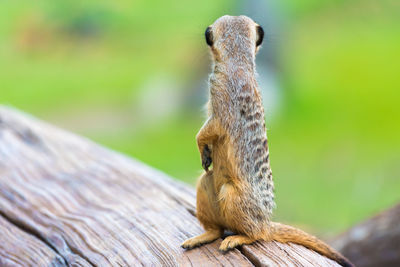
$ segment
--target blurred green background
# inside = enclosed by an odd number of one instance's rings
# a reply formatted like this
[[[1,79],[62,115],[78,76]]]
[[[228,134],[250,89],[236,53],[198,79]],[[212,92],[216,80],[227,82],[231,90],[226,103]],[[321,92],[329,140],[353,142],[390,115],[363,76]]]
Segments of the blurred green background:
[[[297,225],[320,235],[332,236],[367,217],[398,202],[400,198],[400,7],[399,1],[379,0],[330,1],[304,0],[260,1],[180,1],[176,0],[94,1],[61,0],[57,1],[26,1],[1,0],[0,5],[0,103],[14,106],[59,126],[86,136],[106,146],[130,155],[183,181],[194,184],[202,170],[194,138],[205,117],[203,108],[207,98],[207,74],[210,68],[208,49],[203,38],[204,29],[222,14],[248,14],[264,26],[266,37],[257,61],[260,83],[263,88],[272,167],[276,186],[277,208],[274,219]]]

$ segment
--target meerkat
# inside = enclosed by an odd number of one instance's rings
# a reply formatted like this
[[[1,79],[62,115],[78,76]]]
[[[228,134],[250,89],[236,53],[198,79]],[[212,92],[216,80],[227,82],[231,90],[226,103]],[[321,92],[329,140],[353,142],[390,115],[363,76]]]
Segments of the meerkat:
[[[262,100],[256,79],[255,56],[263,40],[264,32],[262,27],[246,16],[222,16],[205,30],[206,42],[210,48],[213,61],[212,72],[209,77],[210,99],[208,103],[208,119],[198,133],[196,138],[205,172],[200,178],[197,187],[197,211],[196,215],[206,232],[198,236],[188,239],[182,244],[183,248],[190,249],[213,241],[221,237],[225,230],[230,230],[237,234],[224,238],[219,249],[223,252],[244,244],[250,244],[258,240],[269,241],[273,240],[284,243],[290,242],[302,245],[330,258],[345,266],[353,266],[348,260],[318,239],[296,228],[275,222],[270,220],[275,205],[274,196],[274,186],[270,164]]]

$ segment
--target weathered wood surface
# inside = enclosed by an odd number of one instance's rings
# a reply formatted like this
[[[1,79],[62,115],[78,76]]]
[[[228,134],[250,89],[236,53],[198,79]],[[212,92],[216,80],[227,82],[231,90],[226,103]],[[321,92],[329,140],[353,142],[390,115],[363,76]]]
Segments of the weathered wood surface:
[[[297,245],[259,242],[224,254],[217,250],[221,240],[189,251],[183,250],[179,245],[187,238],[199,234],[203,231],[194,215],[195,194],[193,189],[171,179],[164,174],[143,164],[97,145],[85,139],[58,129],[12,109],[0,106],[0,264],[6,266],[28,265],[43,266],[136,266],[140,265],[151,266],[254,266],[339,266],[338,264],[314,252]]]
[[[394,207],[383,212],[353,227],[341,235],[333,242],[333,246],[337,248],[341,252],[358,267],[387,266],[400,266],[400,203]]]
[[[58,254],[39,239],[23,231],[2,217],[0,217],[0,266],[28,265],[33,266],[37,265],[40,266],[50,266],[65,265],[65,262]]]

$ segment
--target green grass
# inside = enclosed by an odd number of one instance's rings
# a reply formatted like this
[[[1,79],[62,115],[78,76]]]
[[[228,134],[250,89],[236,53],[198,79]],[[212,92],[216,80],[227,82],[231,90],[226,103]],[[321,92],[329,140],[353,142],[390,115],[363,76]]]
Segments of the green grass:
[[[386,0],[378,7],[370,8],[371,3],[367,1],[354,4],[349,4],[297,21],[283,50],[285,67],[284,81],[288,103],[280,118],[270,125],[271,157],[276,184],[278,205],[277,214],[278,219],[306,223],[324,231],[340,231],[370,215],[392,205],[400,200],[400,173],[398,152],[400,148],[400,107],[398,103],[400,97],[398,73],[400,66],[400,35],[399,20]]]
[[[134,1],[124,1],[112,4],[105,2],[90,1],[86,2],[74,1],[41,1],[36,5],[27,0],[16,3],[5,1],[0,4],[0,57],[1,101],[10,103],[20,108],[46,117],[47,110],[53,111],[80,108],[93,105],[124,106],[131,104],[130,100],[135,99],[139,87],[151,76],[158,73],[166,73],[186,82],[188,75],[183,75],[193,62],[202,62],[207,56],[202,38],[204,29],[225,7],[227,1],[205,1],[193,3],[191,7],[181,8],[180,1]],[[203,49],[204,57],[195,52]]]

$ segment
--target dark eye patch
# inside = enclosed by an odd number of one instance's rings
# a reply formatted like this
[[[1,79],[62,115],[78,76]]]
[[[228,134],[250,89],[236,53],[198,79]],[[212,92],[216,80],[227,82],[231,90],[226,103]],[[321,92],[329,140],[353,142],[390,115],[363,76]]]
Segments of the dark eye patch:
[[[262,44],[264,36],[264,32],[263,28],[259,25],[256,26],[257,35],[256,46],[258,46]]]
[[[205,36],[207,45],[212,46],[213,44],[213,39],[212,41],[213,37],[212,34],[211,27],[207,27],[206,31],[205,32]]]

